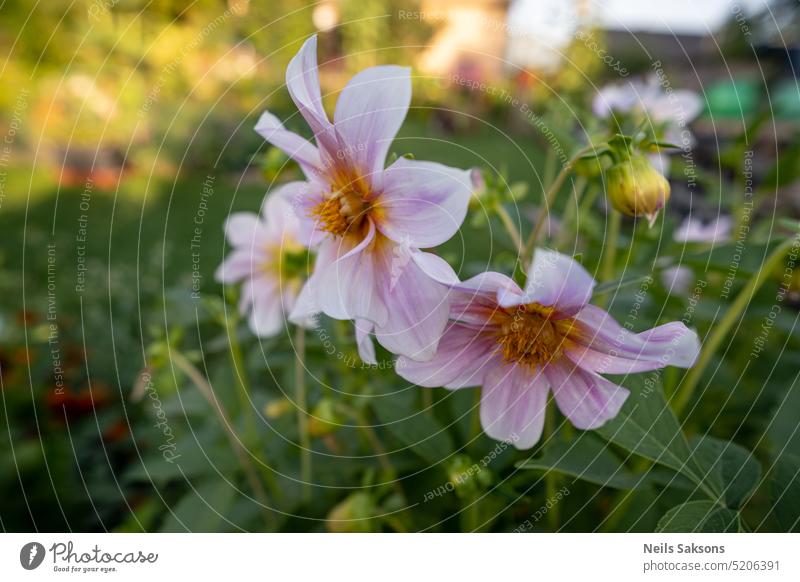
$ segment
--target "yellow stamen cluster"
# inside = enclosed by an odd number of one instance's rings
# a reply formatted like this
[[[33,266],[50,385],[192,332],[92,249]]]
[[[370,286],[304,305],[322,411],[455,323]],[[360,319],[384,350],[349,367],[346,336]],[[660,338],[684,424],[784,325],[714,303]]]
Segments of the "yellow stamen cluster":
[[[357,229],[365,215],[365,205],[362,195],[352,190],[341,190],[334,193],[312,209],[311,216],[319,221],[320,229],[338,236],[342,236]]]
[[[497,341],[501,348],[504,359],[510,363],[519,363],[534,368],[544,365],[560,356],[568,329],[571,325],[571,320],[554,320],[550,318],[552,310],[537,304],[529,304],[510,309],[503,310],[495,316],[498,324]]]

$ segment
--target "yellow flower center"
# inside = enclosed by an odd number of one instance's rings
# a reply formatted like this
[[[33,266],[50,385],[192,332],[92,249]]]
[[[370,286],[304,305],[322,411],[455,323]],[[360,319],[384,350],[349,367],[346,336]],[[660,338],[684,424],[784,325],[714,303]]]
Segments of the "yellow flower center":
[[[353,189],[346,189],[335,192],[311,210],[310,217],[318,219],[321,230],[340,236],[358,231],[367,213],[368,207],[362,195]]]
[[[501,309],[495,316],[495,320],[498,325],[497,341],[501,348],[504,359],[510,363],[519,363],[534,368],[544,365],[560,356],[568,335],[573,326],[573,319],[556,320],[551,318],[553,310],[535,303],[507,309]]]

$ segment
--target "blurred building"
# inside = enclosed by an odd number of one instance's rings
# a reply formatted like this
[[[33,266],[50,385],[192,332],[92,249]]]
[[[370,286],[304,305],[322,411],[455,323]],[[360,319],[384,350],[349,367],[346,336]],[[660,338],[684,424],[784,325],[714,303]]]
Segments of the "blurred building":
[[[455,74],[474,79],[496,78],[504,72],[504,60],[509,34],[507,15],[511,0],[422,0],[418,18],[435,28],[428,47],[420,54],[418,65],[421,70],[430,75],[445,76]]]

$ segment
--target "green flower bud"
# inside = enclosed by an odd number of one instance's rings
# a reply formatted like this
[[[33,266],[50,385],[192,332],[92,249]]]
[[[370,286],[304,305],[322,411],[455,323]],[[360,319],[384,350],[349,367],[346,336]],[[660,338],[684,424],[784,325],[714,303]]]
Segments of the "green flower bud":
[[[309,420],[309,434],[313,437],[319,437],[333,432],[340,428],[342,420],[336,411],[334,401],[328,398],[323,398],[312,410]]]
[[[629,159],[615,164],[606,170],[605,175],[608,199],[615,210],[627,215],[637,217],[642,216],[646,217],[652,227],[659,212],[669,199],[670,191],[669,183],[665,177],[657,171],[643,155],[635,153]]]

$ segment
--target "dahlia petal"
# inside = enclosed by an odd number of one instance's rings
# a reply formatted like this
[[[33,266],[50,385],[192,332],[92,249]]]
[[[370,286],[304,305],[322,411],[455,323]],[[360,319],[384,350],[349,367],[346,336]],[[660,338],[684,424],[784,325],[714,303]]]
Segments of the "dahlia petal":
[[[482,385],[486,372],[494,367],[492,355],[495,345],[493,341],[481,337],[471,330],[457,323],[450,323],[443,333],[436,352],[432,359],[423,363],[401,356],[397,361],[396,372],[403,378],[419,386],[428,387],[443,387],[454,389]]]
[[[586,371],[569,361],[558,361],[545,366],[545,372],[552,388],[557,405],[563,414],[578,428],[584,430],[596,429],[618,414],[629,394],[628,390],[611,382],[596,374]]]
[[[269,112],[264,112],[259,119],[255,127],[255,131],[274,146],[280,149],[299,164],[304,173],[309,177],[318,175],[322,166],[318,150],[312,143],[295,133],[285,129],[279,119]]]
[[[295,300],[293,305],[289,313],[288,320],[294,324],[309,328],[316,326],[316,316],[320,313],[321,309],[316,298],[316,283],[309,279],[303,286]]]
[[[262,244],[270,240],[264,224],[258,215],[250,212],[238,212],[230,215],[226,220],[224,227],[226,237],[232,246],[251,249],[254,248],[260,248]]]
[[[485,272],[452,286],[453,290],[450,295],[450,315],[451,319],[467,324],[478,325],[486,324],[497,311],[500,298],[507,298],[514,295],[521,299],[523,295],[522,291],[514,281],[505,275],[494,272]]]
[[[412,160],[400,158],[384,172],[383,192],[375,203],[376,209],[383,216],[377,225],[381,232],[396,242],[408,241],[413,247],[426,248],[437,246],[447,241],[458,231],[465,217],[472,189],[470,171],[451,168],[438,163]]]
[[[258,263],[250,250],[244,249],[239,250],[234,250],[219,266],[215,272],[215,280],[221,283],[234,283],[246,278],[250,277],[255,268]]]
[[[431,253],[421,252],[411,252],[411,257],[418,267],[423,270],[428,277],[444,285],[454,285],[459,283],[459,279],[449,263],[437,255]]]
[[[326,158],[321,162],[322,166],[329,165],[335,160],[339,145],[334,129],[323,108],[318,73],[317,54],[317,38],[315,34],[305,42],[298,53],[291,59],[286,72],[286,82],[288,91],[299,111],[311,128],[320,147],[320,155]]]
[[[284,324],[282,301],[278,283],[269,277],[262,276],[250,280],[249,289],[252,299],[251,311],[248,322],[250,327],[254,334],[260,337],[268,337],[273,336],[280,332]]]
[[[277,240],[282,240],[286,235],[299,240],[299,220],[295,208],[310,190],[310,186],[308,182],[295,181],[284,184],[273,190],[264,200],[261,211],[268,233]]]
[[[382,277],[380,281],[382,298],[385,305],[391,307],[386,321],[376,322],[376,336],[381,345],[393,353],[406,356],[412,359],[424,361],[432,358],[436,351],[437,345],[447,323],[449,312],[448,291],[447,287],[430,278],[411,256],[422,251],[406,248],[400,245],[386,245],[386,250],[375,255],[381,263]]]
[[[482,426],[487,435],[497,440],[513,443],[516,448],[522,450],[530,448],[539,441],[543,429],[549,386],[549,381],[541,371],[532,372],[526,367],[520,366],[500,365],[488,372],[482,389],[480,407],[480,417]]]
[[[410,68],[395,66],[378,66],[366,69],[355,75],[346,85],[339,96],[334,115],[334,124],[343,149],[338,156],[377,186],[373,178],[379,178],[384,168],[387,152],[405,117],[411,101]]]
[[[570,257],[549,249],[537,249],[528,273],[528,281],[525,288],[525,303],[535,302],[547,307],[554,307],[564,314],[572,314],[587,304],[591,297],[596,283],[584,267]]]
[[[329,234],[323,229],[319,219],[315,218],[313,212],[315,208],[325,200],[324,194],[323,190],[312,187],[303,191],[296,196],[293,203],[295,214],[298,220],[298,237],[301,243],[309,247],[317,247]]]
[[[522,291],[516,283],[512,279],[505,275],[500,273],[490,271],[486,271],[475,276],[465,281],[456,284],[454,288],[468,293],[492,295],[496,299],[500,293],[504,293],[508,292],[522,295]]]
[[[374,328],[374,324],[368,320],[358,319],[354,322],[356,333],[356,340],[360,359],[364,362],[371,365],[377,365],[377,361],[375,349],[371,334]]]
[[[315,327],[317,320],[317,316],[322,310],[317,296],[320,289],[319,278],[319,273],[332,264],[337,260],[338,245],[328,240],[318,248],[315,263],[314,270],[300,291],[289,314],[289,321],[297,325],[301,325],[305,327]]]
[[[699,354],[700,344],[697,334],[688,328],[681,322],[671,322],[638,334],[633,333],[619,325],[607,312],[595,306],[587,305],[574,318],[584,328],[575,336],[570,338],[576,345],[566,345],[565,352],[570,358],[581,366],[594,372],[615,374],[647,371],[672,366],[687,368],[691,367]]]
[[[317,299],[323,312],[333,318],[346,320],[360,318],[369,320],[376,324],[382,324],[387,320],[388,314],[387,308],[378,291],[378,284],[389,277],[389,273],[378,271],[382,267],[376,263],[376,253],[368,248],[373,242],[375,236],[374,225],[370,222],[368,234],[359,244],[351,249],[344,247],[341,239],[337,241],[326,239],[321,246],[334,246],[339,257],[333,264],[323,265],[322,270],[314,278],[317,288]]]

